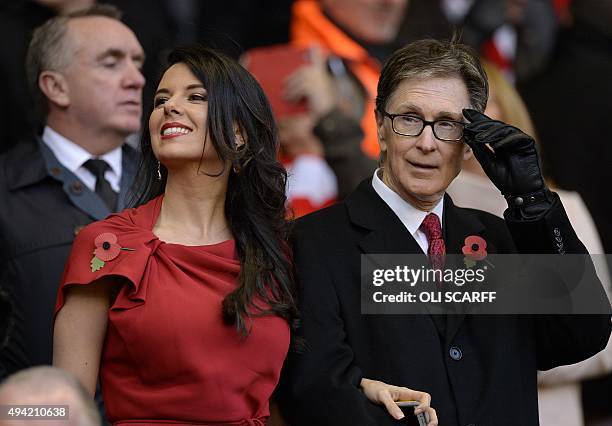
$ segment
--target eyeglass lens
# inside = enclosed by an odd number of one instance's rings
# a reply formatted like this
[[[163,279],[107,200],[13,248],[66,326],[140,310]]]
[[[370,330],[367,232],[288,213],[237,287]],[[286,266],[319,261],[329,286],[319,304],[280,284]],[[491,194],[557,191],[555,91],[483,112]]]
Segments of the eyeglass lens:
[[[394,116],[393,122],[394,130],[398,133],[407,136],[418,136],[423,131],[425,124],[421,118],[415,116],[405,115]],[[433,122],[433,128],[434,134],[438,139],[452,141],[460,140],[463,134],[463,126],[459,123],[451,121],[441,120]]]

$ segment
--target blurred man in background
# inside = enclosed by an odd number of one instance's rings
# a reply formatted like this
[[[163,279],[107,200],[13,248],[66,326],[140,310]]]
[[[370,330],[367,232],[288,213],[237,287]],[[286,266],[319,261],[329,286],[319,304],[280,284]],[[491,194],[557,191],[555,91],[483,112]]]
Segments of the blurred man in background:
[[[143,50],[134,33],[119,20],[119,11],[113,7],[100,5],[68,15],[53,18],[35,31],[27,56],[28,81],[41,119],[46,125],[41,137],[32,137],[29,143],[21,143],[0,157],[0,234],[3,243],[0,252],[1,283],[13,304],[13,329],[6,348],[0,353],[0,378],[29,366],[51,363],[52,343],[52,316],[57,288],[73,238],[83,226],[124,208],[137,165],[138,153],[124,143],[128,135],[138,131],[140,126],[144,78],[140,71],[144,60]]]
[[[0,32],[3,42],[0,46],[0,79],[5,82],[4,93],[4,101],[0,106],[0,124],[3,129],[3,138],[0,144],[0,153],[7,151],[17,143],[31,139],[31,134],[40,135],[45,124],[36,114],[32,97],[28,95],[28,86],[25,67],[26,52],[34,30],[52,17],[64,15],[93,6],[97,0],[21,0],[0,2]],[[171,11],[170,3],[177,3],[177,0],[148,0],[146,9],[142,7],[142,2],[138,0],[106,0],[105,3],[119,6],[122,12],[122,19],[135,33],[149,58],[144,65],[142,72],[151,86],[143,92],[146,106],[152,102],[152,93],[165,56],[163,51],[174,44],[179,32],[176,28],[186,28],[181,22],[174,23],[175,15]]]

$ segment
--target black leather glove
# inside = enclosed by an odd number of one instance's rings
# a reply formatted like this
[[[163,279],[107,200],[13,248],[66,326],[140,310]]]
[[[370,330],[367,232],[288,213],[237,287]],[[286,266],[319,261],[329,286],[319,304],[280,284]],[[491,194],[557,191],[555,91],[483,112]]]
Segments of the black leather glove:
[[[492,182],[501,192],[505,197],[511,210],[518,216],[528,218],[538,216],[548,210],[552,204],[553,200],[549,191],[545,184],[533,138],[523,132],[517,128],[497,120],[493,120],[480,112],[470,109],[464,109],[463,114],[470,122],[464,128],[464,140],[472,149],[475,156]]]

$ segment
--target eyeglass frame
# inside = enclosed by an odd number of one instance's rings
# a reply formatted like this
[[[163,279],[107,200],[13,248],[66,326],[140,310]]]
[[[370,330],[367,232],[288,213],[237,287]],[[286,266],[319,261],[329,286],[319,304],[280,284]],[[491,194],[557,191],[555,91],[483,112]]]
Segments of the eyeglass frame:
[[[467,124],[459,121],[447,119],[443,119],[431,121],[426,120],[419,116],[415,114],[407,113],[395,114],[391,114],[384,110],[381,111],[382,115],[391,119],[392,129],[395,133],[401,136],[417,137],[421,135],[426,126],[431,126],[433,134],[435,138],[441,141],[449,143],[456,142],[461,142],[463,137],[463,130]],[[423,125],[422,129],[418,134],[414,135],[407,135],[399,132],[395,129],[394,118],[399,116],[407,116],[416,118],[422,121]],[[438,122],[450,122],[460,124],[462,128],[461,137],[458,139],[443,139],[439,137],[436,133],[434,125]]]

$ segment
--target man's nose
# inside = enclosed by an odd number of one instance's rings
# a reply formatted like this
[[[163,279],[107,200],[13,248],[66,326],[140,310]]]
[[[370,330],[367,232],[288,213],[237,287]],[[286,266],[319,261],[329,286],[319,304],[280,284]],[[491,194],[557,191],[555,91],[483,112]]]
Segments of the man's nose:
[[[144,87],[146,80],[141,71],[140,67],[135,64],[134,62],[130,62],[126,71],[126,76],[125,74],[124,80],[126,87],[140,90]]]
[[[429,152],[434,151],[437,147],[437,143],[436,138],[433,132],[433,124],[425,124],[425,125],[421,133],[417,138],[415,146],[419,149],[424,152]]]

